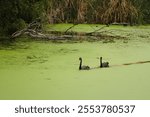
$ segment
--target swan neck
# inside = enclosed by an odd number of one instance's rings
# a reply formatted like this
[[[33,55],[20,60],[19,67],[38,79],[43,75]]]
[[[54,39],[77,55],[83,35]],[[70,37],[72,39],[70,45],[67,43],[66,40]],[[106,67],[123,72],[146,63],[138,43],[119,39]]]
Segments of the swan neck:
[[[79,70],[81,70],[82,62],[82,58],[80,61]]]
[[[102,67],[102,58],[100,58],[100,67]]]

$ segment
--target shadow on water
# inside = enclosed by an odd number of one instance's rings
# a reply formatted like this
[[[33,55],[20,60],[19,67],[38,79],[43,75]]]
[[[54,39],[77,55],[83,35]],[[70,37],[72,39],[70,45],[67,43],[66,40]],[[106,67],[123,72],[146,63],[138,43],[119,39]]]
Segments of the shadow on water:
[[[118,65],[110,65],[110,66],[105,68],[105,69],[115,67],[127,66],[137,64],[141,64],[150,63],[150,61],[137,61],[139,62],[127,63],[126,63]],[[99,69],[101,67],[99,66],[95,67],[90,68],[90,70]]]
[[[6,37],[0,37],[0,48],[3,48],[13,46],[15,45],[14,40],[10,39],[12,38]]]
[[[10,50],[23,49],[28,49],[29,47],[29,45],[23,42],[27,40],[19,41],[18,41],[14,39],[12,39],[8,37],[0,37],[0,50]]]
[[[129,63],[122,64],[124,65],[128,65],[139,64],[150,63],[150,61],[141,61],[137,62]]]
[[[123,66],[127,66],[137,64],[141,64],[150,63],[150,61],[137,61],[139,62],[126,63],[119,65],[113,65],[110,67]]]

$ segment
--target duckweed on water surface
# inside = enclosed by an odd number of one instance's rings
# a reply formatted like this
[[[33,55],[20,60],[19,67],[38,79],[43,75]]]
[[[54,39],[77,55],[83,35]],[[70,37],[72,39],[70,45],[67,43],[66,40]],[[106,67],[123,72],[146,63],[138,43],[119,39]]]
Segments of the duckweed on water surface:
[[[81,43],[69,43],[71,42],[56,43],[49,41],[17,41],[12,45],[0,47],[0,99],[99,99],[142,99],[150,99],[150,73],[149,71],[150,67],[150,63],[140,64],[134,64],[126,66],[121,64],[142,61],[150,61],[150,55],[149,53],[150,49],[150,29],[144,28],[135,29],[135,27],[126,27],[124,28],[112,27],[109,28],[113,28],[115,35],[123,35],[119,33],[125,33],[123,34],[129,38],[126,40],[118,39],[111,42],[104,43],[104,40],[93,42],[82,41]],[[105,61],[109,61],[110,65],[110,68],[101,69],[99,68],[94,68],[99,66],[99,57],[102,56]],[[79,71],[79,57],[82,57],[84,65],[88,65],[94,69],[87,71]]]

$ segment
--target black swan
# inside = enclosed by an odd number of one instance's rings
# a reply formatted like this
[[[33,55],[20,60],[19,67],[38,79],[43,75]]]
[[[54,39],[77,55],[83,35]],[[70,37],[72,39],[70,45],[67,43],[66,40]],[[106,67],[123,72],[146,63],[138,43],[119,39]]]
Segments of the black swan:
[[[100,68],[109,67],[109,62],[102,62],[102,57],[100,57]]]
[[[79,60],[80,60],[79,70],[89,70],[91,68],[88,66],[82,66],[82,58],[80,56]]]

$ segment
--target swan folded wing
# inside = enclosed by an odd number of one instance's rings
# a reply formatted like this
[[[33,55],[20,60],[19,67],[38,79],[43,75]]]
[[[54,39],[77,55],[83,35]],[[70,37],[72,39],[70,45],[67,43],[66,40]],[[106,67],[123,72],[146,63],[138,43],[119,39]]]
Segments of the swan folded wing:
[[[84,70],[89,70],[91,68],[88,66],[82,66],[81,69]]]
[[[102,67],[109,67],[109,62],[103,62],[102,65]]]

